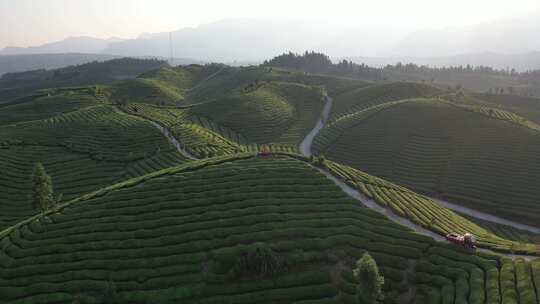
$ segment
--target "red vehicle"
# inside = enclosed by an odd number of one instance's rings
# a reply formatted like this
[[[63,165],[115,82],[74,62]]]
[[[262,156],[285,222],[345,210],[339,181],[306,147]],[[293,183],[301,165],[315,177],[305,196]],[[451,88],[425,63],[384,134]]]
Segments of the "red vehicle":
[[[446,240],[457,245],[459,245],[471,250],[476,250],[477,248],[476,241],[473,235],[469,233],[464,233],[466,234],[462,235],[455,233],[451,233],[447,235],[446,236]]]
[[[271,156],[272,154],[272,153],[265,145],[259,153],[258,151],[258,156],[266,157],[267,156]]]

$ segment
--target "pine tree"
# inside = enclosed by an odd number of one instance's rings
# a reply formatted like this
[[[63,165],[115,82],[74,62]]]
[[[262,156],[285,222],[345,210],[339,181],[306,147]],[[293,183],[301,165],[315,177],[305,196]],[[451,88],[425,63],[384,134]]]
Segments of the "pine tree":
[[[382,296],[382,287],[384,283],[384,277],[379,272],[379,270],[375,260],[366,252],[356,263],[356,267],[353,271],[354,275],[359,281],[357,291],[359,303],[364,304],[374,304],[378,298]]]
[[[49,175],[47,175],[43,166],[41,163],[37,163],[35,166],[32,178],[32,206],[35,210],[39,210],[43,212],[47,210],[52,207],[54,203],[52,181]]]

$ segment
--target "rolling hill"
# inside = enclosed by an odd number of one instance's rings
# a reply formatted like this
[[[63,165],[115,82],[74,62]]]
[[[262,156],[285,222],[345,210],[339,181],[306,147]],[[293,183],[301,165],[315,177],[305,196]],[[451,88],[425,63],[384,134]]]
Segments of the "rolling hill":
[[[538,98],[521,96],[500,94],[475,94],[474,97],[488,103],[489,106],[501,108],[515,113],[536,123],[540,125],[540,99]]]
[[[356,112],[363,109],[390,101],[412,98],[433,96],[441,93],[442,91],[432,86],[410,82],[394,82],[390,83],[385,83],[356,88],[351,90],[346,90],[334,95],[334,104],[332,108],[331,117],[332,120],[347,114]]]
[[[184,157],[147,121],[124,114],[110,105],[92,100],[92,97],[75,96],[80,103],[73,102],[66,96],[42,98],[14,107],[13,111],[16,115],[1,111],[5,115],[0,122],[0,165],[3,169],[0,178],[0,227],[4,228],[34,213],[30,203],[31,183],[30,177],[35,163],[42,162],[56,183],[56,193],[63,193],[65,199],[70,199],[113,182],[153,171],[186,161]],[[43,106],[49,110],[36,113],[31,109],[40,110]],[[22,109],[28,109],[27,114],[23,113]]]
[[[538,235],[457,214],[424,194],[447,198],[458,203],[534,224],[538,219],[537,191],[539,126],[502,105],[492,108],[490,102],[423,84],[373,82],[267,67],[234,67],[214,64],[159,68],[114,84],[42,89],[0,105],[0,263],[0,303],[319,303],[357,303],[357,281],[351,269],[366,250],[373,256],[385,277],[383,303],[483,304],[537,303],[540,275],[540,248],[533,243]],[[32,209],[31,175],[36,162],[41,162],[53,179],[55,194],[64,193],[62,201],[44,213]],[[451,232],[475,234],[480,249],[475,252],[445,242],[444,236]],[[315,125],[325,126],[314,141],[315,157],[297,155],[298,146]],[[326,119],[322,109],[334,104],[331,121]]]
[[[537,130],[513,115],[484,107],[459,105],[438,99],[414,99],[384,103],[340,117],[325,128],[315,140],[315,150],[329,158],[422,192],[505,217],[534,225],[538,223],[539,206],[537,202],[538,188],[534,185],[540,169],[537,156],[540,146],[540,137]]]
[[[336,185],[305,163],[285,156],[270,158],[255,158],[247,153],[184,164],[110,186],[68,202],[54,211],[35,216],[0,234],[0,265],[2,301],[13,303],[43,302],[68,303],[75,301],[97,302],[108,299],[118,303],[254,303],[308,303],[355,303],[355,281],[350,268],[357,257],[367,250],[375,257],[385,276],[388,301],[395,301],[414,287],[416,299],[433,303],[471,303],[496,302],[502,299],[532,298],[540,264],[520,260],[512,261],[485,254],[471,255],[414,233],[365,208],[344,194]],[[267,263],[265,268],[255,267],[261,263]]]
[[[271,143],[297,145],[313,126],[318,118],[323,106],[322,97],[323,93],[320,89],[300,84],[279,82],[260,83],[256,82],[242,91],[218,100],[193,107],[190,111],[196,115],[208,118],[223,126],[243,135],[248,142],[262,144]]]

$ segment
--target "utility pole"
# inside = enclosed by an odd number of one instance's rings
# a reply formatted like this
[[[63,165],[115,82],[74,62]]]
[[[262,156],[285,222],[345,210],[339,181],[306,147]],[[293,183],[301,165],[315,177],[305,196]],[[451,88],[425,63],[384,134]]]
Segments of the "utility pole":
[[[174,58],[173,51],[173,47],[172,32],[169,32],[169,36],[170,52],[170,64],[173,65],[174,65]]]

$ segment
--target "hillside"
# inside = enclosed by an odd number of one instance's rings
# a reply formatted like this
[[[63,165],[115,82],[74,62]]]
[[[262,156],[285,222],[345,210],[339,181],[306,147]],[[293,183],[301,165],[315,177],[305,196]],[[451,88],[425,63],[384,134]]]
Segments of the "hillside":
[[[187,90],[193,86],[193,76],[188,70],[181,68],[173,68],[166,67],[156,70],[150,71],[139,76],[135,79],[122,82],[113,87],[112,99],[124,103],[128,101],[135,102],[145,102],[154,104],[165,105],[165,104],[174,105],[183,101]]]
[[[98,104],[99,100],[96,97],[96,88],[74,88],[58,90],[48,90],[40,91],[33,95],[16,100],[10,103],[0,104],[0,126],[3,125],[43,119],[61,114],[65,114],[74,111],[90,106]]]
[[[318,118],[322,109],[322,93],[320,89],[300,84],[279,82],[257,82],[241,91],[213,102],[196,106],[191,109],[191,113],[208,118],[223,126],[243,135],[248,142],[261,144],[270,143],[297,145],[313,126]]]
[[[101,85],[113,83],[120,80],[134,78],[143,73],[154,70],[165,65],[165,61],[147,59],[119,58],[97,63],[97,61],[79,65],[75,65],[56,69],[51,69],[47,70],[43,69],[14,73],[4,74],[0,79],[0,104],[6,102],[11,101],[19,97],[30,95],[34,90],[74,86]]]
[[[0,253],[2,302],[18,303],[37,302],[69,303],[73,301],[102,302],[105,296],[116,303],[169,303],[173,302],[192,303],[355,303],[355,282],[351,270],[353,262],[368,249],[378,262],[385,277],[385,289],[390,303],[414,289],[416,300],[436,303],[497,302],[501,299],[531,298],[540,265],[519,260],[514,262],[485,254],[467,254],[452,246],[442,245],[391,222],[348,197],[336,185],[303,162],[286,157],[256,158],[246,154],[200,161],[164,170],[108,187],[69,202],[56,211],[34,217],[0,234]]]
[[[0,54],[0,76],[7,73],[21,72],[30,70],[47,69],[54,69],[61,68],[72,65],[78,65],[88,63],[94,61],[104,61],[116,58],[116,56],[102,54],[74,53],[64,54],[48,54],[4,55]]]
[[[412,98],[433,96],[441,93],[441,90],[428,85],[410,82],[393,82],[389,83],[375,84],[370,86],[358,88],[341,92],[339,94],[333,95],[334,99],[334,103],[331,114],[332,120],[344,115],[356,112],[363,109],[390,101]]]
[[[507,118],[498,116],[496,111],[483,111],[481,107],[466,107],[431,99],[418,99],[391,102],[376,106],[342,117],[325,128],[315,140],[314,148],[316,152],[324,154],[329,158],[425,193],[521,222],[537,225],[540,206],[537,202],[538,190],[536,179],[540,174],[538,156],[540,137],[536,130]]]
[[[0,124],[0,165],[3,169],[0,178],[0,228],[4,228],[34,213],[29,196],[31,192],[31,182],[30,177],[35,163],[42,162],[56,185],[55,190],[57,194],[63,193],[64,199],[70,199],[114,182],[177,164],[186,161],[149,122],[124,114],[108,104],[93,102],[88,97],[86,103],[76,104],[63,97],[45,105],[51,112],[34,113],[30,110],[31,119],[19,112],[19,116],[5,116]],[[21,105],[22,108],[39,110],[43,103],[52,97]],[[49,118],[34,120],[49,114]],[[66,111],[58,115],[54,111]],[[65,103],[71,104],[66,109]]]
[[[488,103],[493,107],[499,107],[513,112],[538,124],[540,124],[540,99],[538,98],[521,96],[500,94],[475,94],[474,96],[479,99]]]

